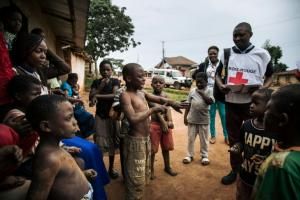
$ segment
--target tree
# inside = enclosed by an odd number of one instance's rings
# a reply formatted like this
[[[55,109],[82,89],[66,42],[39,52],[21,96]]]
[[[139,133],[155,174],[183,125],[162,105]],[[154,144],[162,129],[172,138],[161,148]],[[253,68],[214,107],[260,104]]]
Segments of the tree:
[[[134,31],[134,26],[130,17],[125,14],[126,7],[119,8],[118,6],[112,5],[110,0],[91,0],[90,5],[88,18],[87,33],[87,37],[85,50],[90,54],[95,62],[101,57],[105,57],[107,55],[111,52],[118,51],[123,51],[127,50],[131,46],[135,47],[141,43],[136,41],[132,38]]]
[[[289,67],[285,64],[280,62],[279,61],[282,56],[283,55],[282,50],[280,46],[275,46],[271,45],[270,40],[265,40],[267,41],[263,44],[263,48],[267,50],[270,53],[271,57],[271,61],[273,65],[274,71],[274,72],[278,72],[287,71],[285,70]]]
[[[105,60],[107,60],[111,62],[114,68],[118,68],[122,69],[124,65],[123,62],[125,61],[122,59],[109,58],[105,58]]]

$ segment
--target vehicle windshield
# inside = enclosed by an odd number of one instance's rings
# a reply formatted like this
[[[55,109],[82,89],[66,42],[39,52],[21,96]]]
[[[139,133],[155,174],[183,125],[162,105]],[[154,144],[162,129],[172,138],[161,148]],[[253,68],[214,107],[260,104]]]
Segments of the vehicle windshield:
[[[180,73],[182,72],[176,71],[172,71],[172,76],[175,77],[181,77],[184,76]]]

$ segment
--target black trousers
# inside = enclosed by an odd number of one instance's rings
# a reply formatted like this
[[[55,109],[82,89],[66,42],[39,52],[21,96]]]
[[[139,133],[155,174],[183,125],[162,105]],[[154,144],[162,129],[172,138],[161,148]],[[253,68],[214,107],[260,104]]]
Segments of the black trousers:
[[[249,119],[250,117],[249,111],[250,103],[244,104],[239,104],[227,103],[226,101],[225,105],[226,113],[226,124],[228,135],[230,147],[234,144],[240,141],[240,129],[243,122],[245,120]],[[232,170],[237,172],[242,162],[242,157],[243,156],[230,153],[230,162],[232,169]]]

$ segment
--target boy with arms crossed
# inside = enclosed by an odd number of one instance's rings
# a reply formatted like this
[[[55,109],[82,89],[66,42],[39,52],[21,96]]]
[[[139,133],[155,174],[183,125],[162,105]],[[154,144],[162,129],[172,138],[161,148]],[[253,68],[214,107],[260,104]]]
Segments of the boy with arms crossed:
[[[73,107],[66,98],[55,95],[45,95],[38,97],[31,102],[26,113],[26,117],[33,127],[40,134],[40,143],[36,151],[33,166],[33,179],[27,195],[27,200],[36,199],[42,200],[45,199],[62,199],[69,200],[92,199],[92,189],[89,183],[72,156],[63,149],[59,147],[59,142],[61,139],[70,138],[75,135],[77,129],[77,123],[73,114]]]
[[[171,111],[168,107],[167,113],[163,115],[159,113],[153,113],[151,116],[150,132],[151,146],[151,179],[155,178],[154,174],[154,170],[155,154],[158,152],[159,142],[161,145],[165,168],[165,172],[172,176],[176,176],[178,173],[174,172],[170,166],[170,158],[169,151],[174,149],[174,144],[172,134],[172,130],[170,130],[174,128],[174,125],[172,121]],[[165,81],[163,77],[155,76],[152,80],[151,86],[152,86],[154,95],[163,97],[167,98],[167,95],[164,93],[162,91],[165,85]],[[154,103],[149,103],[149,107],[153,107],[157,105]]]
[[[124,158],[126,194],[126,199],[142,199],[145,185],[148,180],[150,172],[150,157],[151,145],[149,135],[149,117],[155,113],[165,113],[167,109],[166,106],[159,105],[148,109],[147,101],[155,102],[156,103],[169,105],[179,112],[181,107],[179,104],[165,98],[152,95],[141,91],[145,83],[144,72],[143,68],[139,65],[135,63],[130,63],[125,65],[122,72],[123,73],[123,77],[126,83],[126,90],[121,94],[120,101],[122,110],[129,123],[129,131],[124,140]]]

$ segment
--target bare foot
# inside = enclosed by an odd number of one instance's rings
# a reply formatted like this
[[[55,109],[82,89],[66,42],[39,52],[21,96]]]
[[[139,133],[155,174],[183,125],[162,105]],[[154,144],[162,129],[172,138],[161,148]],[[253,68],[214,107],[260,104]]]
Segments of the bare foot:
[[[171,176],[176,176],[179,174],[171,169],[173,168],[166,168],[163,170]]]

